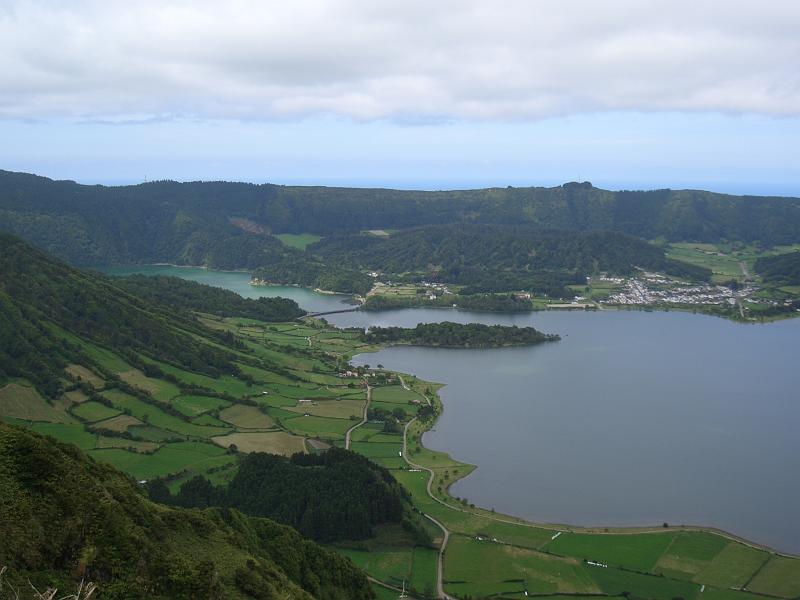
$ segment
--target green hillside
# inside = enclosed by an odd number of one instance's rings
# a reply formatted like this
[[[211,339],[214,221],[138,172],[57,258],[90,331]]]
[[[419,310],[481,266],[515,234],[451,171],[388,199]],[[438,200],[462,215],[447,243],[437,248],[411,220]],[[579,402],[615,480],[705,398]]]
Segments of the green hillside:
[[[414,596],[433,596],[439,574],[449,596],[524,598],[523,580],[531,593],[615,598],[624,593],[643,600],[796,598],[800,591],[800,574],[796,560],[710,530],[670,526],[641,529],[589,529],[529,523],[451,496],[450,485],[475,467],[423,446],[423,433],[433,427],[442,408],[436,384],[382,369],[355,368],[348,363],[353,354],[376,349],[359,330],[338,330],[312,318],[281,323],[181,309],[179,295],[165,294],[166,306],[141,298],[105,276],[79,272],[12,238],[5,237],[0,292],[9,319],[0,320],[0,419],[68,443],[69,447],[10,426],[0,429],[0,477],[0,565],[14,586],[31,582],[70,591],[83,574],[102,585],[99,597],[276,597],[267,583],[278,586],[284,597],[305,597],[284,576],[319,598],[368,598],[368,593],[350,565],[339,561],[280,525],[240,515],[238,510],[296,525],[304,533],[330,542],[332,548],[387,586],[412,588]],[[204,298],[202,287],[192,288],[186,302],[209,309],[217,305],[215,292]],[[185,511],[156,505],[145,499],[145,487],[158,500],[214,509]],[[217,363],[192,364],[213,350]],[[446,529],[449,534],[440,572],[438,560]],[[139,487],[115,468],[147,484]],[[114,335],[113,318],[124,326]],[[317,470],[335,469],[322,477]]]
[[[181,183],[166,181],[115,187],[81,185],[27,174],[0,171],[0,226],[73,263],[82,265],[167,262],[229,268],[256,268],[303,254],[269,234],[311,234],[324,235],[372,230],[390,230],[455,223],[522,225],[538,228],[579,231],[607,230],[649,239],[716,242],[735,239],[770,246],[800,242],[800,199],[726,195],[696,190],[606,191],[581,182],[550,188],[502,188],[432,192],[373,189],[287,186],[220,182]]]
[[[773,284],[792,286],[800,286],[800,252],[792,252],[773,256],[767,256],[758,258],[755,263],[755,269],[765,282]]]
[[[81,579],[99,585],[97,598],[112,599],[244,598],[309,600],[313,598],[336,600],[367,599],[373,597],[365,576],[347,561],[301,537],[294,530],[265,519],[246,517],[233,510],[196,510],[162,507],[146,499],[134,482],[111,467],[92,460],[73,447],[48,439],[29,431],[0,423],[0,565],[7,567],[6,584],[20,590],[23,598],[29,597],[28,579],[40,590],[55,586],[62,594],[73,593]],[[7,586],[0,594],[5,597],[11,591]]]

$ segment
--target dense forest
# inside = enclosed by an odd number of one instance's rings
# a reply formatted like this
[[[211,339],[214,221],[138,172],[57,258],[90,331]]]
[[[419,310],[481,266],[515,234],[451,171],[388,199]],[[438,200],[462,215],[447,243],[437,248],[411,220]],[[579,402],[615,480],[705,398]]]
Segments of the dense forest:
[[[430,225],[465,224],[525,225],[532,228],[571,231],[615,230],[641,238],[708,242],[733,241],[756,242],[766,246],[800,242],[800,198],[740,197],[693,190],[620,191],[612,192],[576,182],[551,188],[503,188],[433,192],[372,189],[285,186],[218,182],[179,183],[168,181],[113,187],[80,184],[0,170],[0,229],[16,234],[75,265],[169,262],[223,268],[254,269],[284,262],[284,268],[296,269],[295,261],[304,260],[302,252],[285,246],[270,234],[310,232],[324,235],[352,233],[370,229],[405,229]]]
[[[387,470],[374,464],[364,457],[343,449],[333,448],[321,454],[296,454],[290,458],[262,453],[249,454],[242,458],[238,472],[227,486],[214,486],[205,478],[198,476],[183,484],[177,496],[171,497],[163,481],[149,482],[151,499],[187,507],[201,507],[214,506],[235,508],[249,515],[267,517],[293,527],[306,537],[323,542],[366,539],[371,536],[375,525],[406,522],[406,527],[413,527],[406,514],[406,493]]]
[[[762,278],[766,282],[777,285],[796,286],[800,285],[800,252],[794,252],[759,258],[755,263],[754,267],[756,271]]]
[[[707,280],[712,273],[706,269],[666,258],[664,250],[639,238],[612,232],[568,232],[546,231],[523,227],[488,225],[447,225],[413,229],[382,237],[366,234],[349,234],[328,237],[310,246],[309,251],[319,255],[327,262],[359,269],[369,269],[392,273],[419,272],[424,279],[464,285],[468,288],[461,293],[470,293],[527,289],[543,294],[564,296],[564,285],[585,282],[586,275],[602,271],[627,275],[640,268],[698,280]]]
[[[365,342],[377,344],[405,344],[421,346],[459,348],[486,348],[531,345],[561,339],[558,335],[543,333],[531,327],[504,326],[500,325],[464,324],[449,322],[419,324],[413,328],[389,327],[372,327],[364,336]]]
[[[7,568],[4,580],[29,598],[30,582],[41,590],[57,586],[60,597],[74,592],[81,578],[98,584],[96,597],[110,600],[218,598],[276,600],[364,600],[375,598],[366,578],[351,562],[303,538],[293,529],[264,518],[247,517],[232,509],[197,510],[159,506],[149,501],[129,478],[111,467],[86,457],[74,447],[0,421],[0,565]]]
[[[151,302],[171,307],[179,311],[196,311],[224,317],[234,316],[255,319],[268,322],[282,322],[294,320],[306,313],[291,299],[262,297],[255,299],[245,298],[232,291],[175,277],[132,275],[112,280],[117,286]]]
[[[253,272],[253,279],[261,281],[278,284],[283,283],[294,284],[312,288],[349,294],[366,294],[374,284],[373,279],[361,272],[353,269],[344,268],[332,262],[324,263],[307,252],[292,258],[287,258],[261,266]]]

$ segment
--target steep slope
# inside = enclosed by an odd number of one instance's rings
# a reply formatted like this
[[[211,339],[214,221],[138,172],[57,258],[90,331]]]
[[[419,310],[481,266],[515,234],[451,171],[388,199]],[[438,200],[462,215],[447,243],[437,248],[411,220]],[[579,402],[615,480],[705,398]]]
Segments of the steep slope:
[[[167,306],[150,303],[105,277],[72,268],[10,235],[0,233],[0,366],[0,382],[11,377],[23,377],[33,382],[46,395],[52,397],[58,394],[62,385],[64,367],[70,362],[89,367],[96,366],[79,344],[69,341],[72,335],[116,351],[136,367],[154,369],[143,363],[143,356],[213,377],[240,373],[232,350],[242,350],[229,337],[204,327],[185,311],[176,311]],[[296,304],[282,300],[268,301],[256,305],[265,310],[273,303],[281,312],[288,308],[292,314],[300,314]],[[153,294],[151,286],[144,291]]]
[[[352,600],[373,598],[366,579],[350,562],[302,538],[294,530],[265,519],[246,517],[233,510],[197,510],[170,508],[151,503],[128,477],[83,455],[79,450],[23,429],[0,423],[0,550],[0,565],[9,567],[9,582],[24,583],[23,598],[28,589],[26,577],[40,589],[55,587],[67,594],[81,578],[99,584],[98,598],[227,598]]]

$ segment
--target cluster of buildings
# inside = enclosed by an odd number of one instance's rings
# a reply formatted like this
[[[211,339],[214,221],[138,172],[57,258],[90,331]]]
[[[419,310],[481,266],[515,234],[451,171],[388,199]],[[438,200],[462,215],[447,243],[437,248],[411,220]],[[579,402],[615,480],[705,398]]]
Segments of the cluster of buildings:
[[[623,287],[620,291],[613,293],[600,302],[607,304],[630,305],[677,304],[686,305],[722,305],[726,304],[735,305],[739,299],[746,298],[757,290],[750,286],[734,291],[730,287],[706,284],[687,285],[675,283],[661,276],[648,274],[641,278],[632,278],[621,281]]]

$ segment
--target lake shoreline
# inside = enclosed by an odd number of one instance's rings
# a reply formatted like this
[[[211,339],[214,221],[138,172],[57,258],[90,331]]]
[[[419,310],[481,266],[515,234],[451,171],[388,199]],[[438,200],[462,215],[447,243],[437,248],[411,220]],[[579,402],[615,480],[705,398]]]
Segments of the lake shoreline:
[[[690,531],[712,533],[754,549],[765,551],[773,555],[794,559],[800,559],[800,553],[795,554],[775,549],[771,546],[743,537],[715,526],[687,524],[669,524],[667,528],[662,525],[592,526],[573,525],[560,522],[539,521],[506,513],[502,513],[482,507],[469,507],[465,510],[458,497],[451,494],[450,490],[453,485],[473,474],[480,466],[453,459],[448,452],[432,450],[424,445],[424,433],[434,429],[444,410],[444,404],[438,392],[448,384],[419,379],[434,388],[434,402],[438,410],[437,416],[421,431],[418,444],[424,449],[444,455],[465,468],[446,482],[443,488],[444,493],[439,499],[444,501],[447,506],[455,510],[498,521],[524,526],[547,529],[554,529],[565,532],[601,535],[654,534],[672,531]],[[355,356],[368,355],[378,352],[381,348],[363,353]],[[401,375],[414,376],[414,374],[396,372]],[[413,460],[417,458],[414,454],[409,453],[409,457]]]

